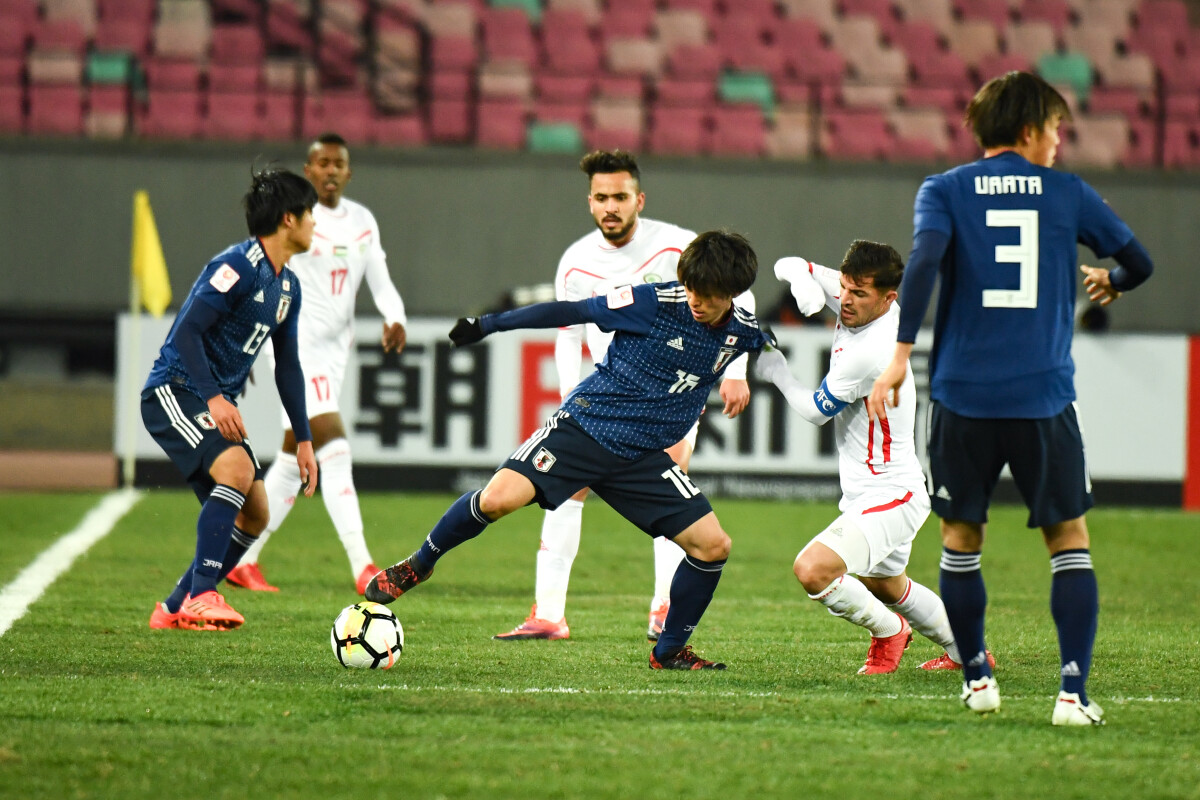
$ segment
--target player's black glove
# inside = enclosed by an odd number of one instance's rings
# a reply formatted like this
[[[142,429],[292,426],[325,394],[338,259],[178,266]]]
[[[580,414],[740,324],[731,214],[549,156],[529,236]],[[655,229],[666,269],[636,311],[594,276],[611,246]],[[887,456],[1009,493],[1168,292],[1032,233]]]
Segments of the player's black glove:
[[[459,318],[448,335],[454,346],[459,347],[470,345],[483,339],[485,335],[482,330],[479,317],[465,317]]]

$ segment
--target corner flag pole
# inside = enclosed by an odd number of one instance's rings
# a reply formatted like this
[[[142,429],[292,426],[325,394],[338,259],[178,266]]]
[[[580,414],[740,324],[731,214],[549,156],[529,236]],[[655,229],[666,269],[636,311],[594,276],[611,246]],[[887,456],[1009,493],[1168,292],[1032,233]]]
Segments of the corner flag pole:
[[[160,240],[146,190],[139,190],[134,194],[131,254],[130,309],[131,321],[125,349],[127,353],[125,391],[126,404],[121,412],[124,418],[123,455],[123,483],[126,488],[133,488],[136,462],[136,436],[138,417],[138,387],[141,335],[141,310],[144,305],[156,318],[162,316],[171,300],[169,279]]]

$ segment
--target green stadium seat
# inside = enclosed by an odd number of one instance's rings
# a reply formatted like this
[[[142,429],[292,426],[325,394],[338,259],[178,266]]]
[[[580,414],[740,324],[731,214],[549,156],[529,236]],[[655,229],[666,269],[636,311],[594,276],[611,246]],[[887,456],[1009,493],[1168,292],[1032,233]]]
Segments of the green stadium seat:
[[[773,113],[775,104],[775,93],[773,83],[767,74],[755,72],[726,72],[721,75],[718,81],[718,96],[721,101],[728,103],[753,103],[759,105],[765,114],[769,115]]]
[[[542,12],[541,0],[489,0],[488,5],[495,8],[506,7],[512,7],[519,8],[525,11],[531,22],[537,23],[540,19]]]
[[[131,55],[124,51],[95,51],[88,55],[86,66],[86,78],[88,83],[92,85],[109,84],[130,84],[134,69],[134,64]]]
[[[560,122],[534,122],[527,127],[527,147],[530,152],[579,154],[584,150],[584,145],[582,135],[578,127],[572,123]]]
[[[1079,101],[1086,101],[1093,82],[1093,69],[1088,57],[1078,52],[1048,53],[1037,60],[1037,73],[1051,84],[1064,84],[1073,89]]]

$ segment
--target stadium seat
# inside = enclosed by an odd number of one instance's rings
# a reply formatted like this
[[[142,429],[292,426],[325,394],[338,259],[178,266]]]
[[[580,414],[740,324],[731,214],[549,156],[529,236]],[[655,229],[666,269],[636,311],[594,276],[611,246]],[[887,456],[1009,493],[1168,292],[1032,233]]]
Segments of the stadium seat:
[[[297,94],[295,90],[285,91],[265,90],[261,96],[262,108],[261,127],[263,138],[273,141],[283,141],[295,139],[300,135],[296,125],[297,115]]]
[[[154,27],[154,52],[160,56],[186,58],[197,60],[206,57],[210,44],[212,23],[209,5],[203,0],[160,0],[158,17]]]
[[[1117,88],[1129,88],[1148,96],[1152,95],[1156,87],[1156,76],[1154,64],[1148,55],[1140,53],[1133,53],[1122,56],[1114,56],[1102,65],[1098,65],[1099,77],[1106,86]]]
[[[273,1],[267,4],[267,15],[264,29],[270,51],[288,50],[299,53],[311,53],[313,49],[313,42],[307,5],[302,6],[298,3]]]
[[[226,65],[259,64],[264,56],[264,47],[261,35],[257,25],[239,24],[237,25],[215,25],[212,31],[211,46],[211,61],[216,64]]]
[[[1076,26],[1067,26],[1061,33],[1062,42],[1067,50],[1084,53],[1099,70],[1111,59],[1117,56],[1118,44],[1125,32],[1114,28],[1106,24],[1085,21]]]
[[[591,128],[584,134],[589,147],[603,149],[620,148],[636,152],[641,149],[645,127],[643,106],[640,102],[626,99],[604,98],[595,98],[591,104]]]
[[[1108,113],[1119,113],[1131,118],[1148,115],[1154,106],[1152,95],[1143,96],[1143,93],[1137,90],[1123,87],[1111,87],[1104,84],[1093,87],[1088,99],[1087,108],[1089,113],[1098,115]]]
[[[425,123],[419,114],[376,115],[371,120],[371,142],[382,146],[405,147],[417,147],[425,145],[428,139]]]
[[[929,160],[946,157],[951,150],[951,142],[944,112],[935,108],[924,109],[895,109],[887,113],[887,120],[896,137],[896,148],[894,160]]]
[[[426,77],[429,95],[432,100],[469,100],[472,94],[473,82],[473,77],[470,72],[463,70],[447,70],[427,73]]]
[[[95,85],[88,90],[87,109],[84,120],[84,134],[90,138],[97,139],[118,139],[123,137],[129,132],[130,104],[130,93],[128,87],[123,85]]]
[[[209,63],[207,74],[207,84],[210,91],[231,92],[239,92],[256,91],[260,86],[262,74],[261,62],[237,64],[222,63],[215,60]]]
[[[1166,168],[1187,168],[1200,166],[1200,141],[1196,125],[1186,121],[1173,121],[1169,120],[1164,123],[1162,162],[1162,166]]]
[[[1079,53],[1067,52],[1063,53],[1050,53],[1043,56],[1037,61],[1037,72],[1047,81],[1052,84],[1069,86],[1080,100],[1086,100],[1094,79],[1092,67],[1087,57]]]
[[[812,157],[814,116],[808,109],[782,106],[776,110],[771,128],[767,134],[765,146],[766,155],[770,158],[779,159],[806,160]]]
[[[475,34],[478,20],[476,7],[470,2],[439,2],[425,5],[421,18],[424,26],[432,37],[472,38]]]
[[[432,143],[463,143],[471,139],[473,118],[471,103],[466,100],[456,99],[442,99],[435,97],[429,102],[429,138]]]
[[[655,85],[655,98],[657,106],[707,106],[715,102],[715,82],[710,79],[696,79],[664,77],[660,76]]]
[[[201,130],[202,118],[200,112],[200,92],[194,89],[159,89],[151,88],[147,93],[146,104],[136,115],[137,131],[139,135],[152,138],[189,139],[199,136]]]
[[[1139,27],[1157,27],[1185,29],[1190,25],[1188,17],[1187,6],[1182,0],[1145,0],[1137,7],[1136,14]]]
[[[829,158],[835,160],[882,160],[894,149],[894,138],[881,111],[875,110],[836,110],[826,114],[819,138],[821,151]]]
[[[505,63],[486,63],[481,65],[477,77],[477,83],[480,98],[517,100],[526,105],[533,95],[533,77],[525,66],[518,62],[509,62]]]
[[[20,133],[25,125],[25,118],[23,105],[24,101],[24,91],[19,84],[4,83],[0,85],[0,132],[7,133]]]
[[[718,97],[725,103],[733,104],[754,103],[765,113],[771,113],[775,105],[774,87],[770,77],[765,74],[756,72],[727,72],[720,76],[717,91]]]
[[[21,56],[8,54],[0,54],[0,85],[20,85],[22,81],[22,76],[25,70],[25,60]]]
[[[475,141],[478,146],[495,149],[518,150],[524,148],[526,137],[526,111],[523,103],[517,100],[499,99],[481,99],[476,108],[476,132]]]
[[[1012,9],[1008,0],[955,0],[955,6],[958,17],[964,21],[974,21],[981,20],[989,22],[996,30],[1003,30],[1012,18]]]
[[[1130,142],[1121,165],[1127,167],[1142,168],[1154,166],[1156,157],[1156,127],[1151,120],[1128,118],[1130,133]]]
[[[99,21],[93,40],[93,47],[98,50],[107,51],[125,51],[139,57],[149,52],[152,29],[151,23],[146,20],[102,17]]]
[[[204,139],[217,140],[244,141],[262,138],[264,130],[260,98],[257,91],[210,91],[207,96],[207,109],[202,128]]]
[[[557,153],[576,154],[582,151],[584,146],[582,135],[578,126],[565,122],[535,122],[529,124],[527,130],[527,148],[530,152],[541,153]]]
[[[97,12],[95,0],[42,0],[43,19],[50,21],[55,20],[72,20],[78,23],[89,39],[94,33],[97,20]]]
[[[607,38],[611,36],[620,36],[636,38],[653,34],[657,11],[656,0],[623,0],[619,3],[608,3],[603,11],[599,26],[601,35]]]
[[[1171,120],[1192,121],[1200,120],[1200,93],[1191,92],[1167,93],[1163,99],[1164,118]]]
[[[69,19],[43,20],[32,29],[33,48],[45,51],[60,51],[71,52],[82,56],[86,48],[88,35],[77,21]]]
[[[609,71],[621,75],[636,75],[648,78],[653,78],[663,71],[664,57],[662,48],[657,40],[647,38],[641,39],[614,38],[607,40],[605,58]]]
[[[528,19],[534,22],[539,21],[542,11],[542,5],[540,0],[489,0],[489,6],[495,9],[514,9],[519,11],[525,15]]]
[[[438,70],[468,70],[474,68],[478,58],[475,42],[473,38],[455,35],[432,36],[429,42],[429,64],[431,69]]]
[[[1041,20],[1027,22],[1011,22],[1004,30],[1004,38],[1006,45],[1006,52],[1026,57],[1035,65],[1044,56],[1057,54],[1058,48],[1057,37],[1050,23]]]
[[[1024,0],[1017,10],[1018,17],[1024,23],[1036,20],[1048,23],[1057,37],[1062,35],[1065,28],[1071,23],[1072,10],[1066,0]]]
[[[601,0],[544,0],[547,11],[577,11],[585,17],[590,25],[594,25],[600,21],[602,15]]]
[[[667,54],[667,71],[672,77],[714,81],[721,70],[721,56],[716,46],[710,43],[702,45],[679,45]]]
[[[641,101],[645,96],[645,84],[640,76],[634,75],[617,75],[606,73],[602,73],[595,78],[595,91],[597,96],[613,98],[626,98]]]
[[[894,41],[894,35],[897,31],[899,20],[891,0],[843,0],[840,4],[843,16],[847,18],[862,16],[872,18],[877,22],[880,33]]]
[[[702,12],[692,9],[669,9],[658,12],[655,16],[653,26],[665,52],[670,52],[680,44],[703,45],[708,41],[709,36],[708,19]]]
[[[195,90],[199,88],[201,74],[199,65],[195,60],[161,57],[152,57],[143,62],[143,69],[148,87],[153,90]]]
[[[766,126],[763,108],[756,104],[738,104],[736,105],[719,105],[712,114],[712,130],[710,152],[717,156],[761,157],[766,153]]]
[[[660,155],[699,155],[709,148],[710,135],[708,130],[709,122],[709,113],[706,108],[692,107],[677,107],[655,106],[650,111],[649,129],[647,146],[650,152]]]
[[[1034,62],[1024,55],[1013,53],[996,53],[980,60],[975,67],[981,82],[986,81],[1004,74],[1010,71],[1030,71],[1034,69]]]
[[[998,29],[990,20],[983,18],[964,18],[952,27],[948,39],[950,49],[959,55],[969,66],[976,67],[985,59],[1000,53],[1000,47]]]
[[[951,0],[908,0],[898,6],[902,9],[904,20],[908,22],[923,22],[928,24],[942,35],[947,35],[955,22],[954,9]]]
[[[595,87],[596,76],[591,75],[561,74],[545,71],[539,71],[533,78],[538,99],[555,102],[571,102],[590,99]]]
[[[590,123],[590,100],[583,99],[573,100],[545,100],[539,99],[534,102],[533,116],[536,121],[548,124],[562,123],[571,125],[582,131],[588,128]]]
[[[66,51],[33,49],[26,61],[26,69],[30,85],[41,84],[72,85],[77,86],[81,83],[84,63],[82,57],[77,53]]]
[[[524,10],[516,7],[495,7],[482,10],[480,14],[480,26],[482,33],[482,47],[483,57],[490,62],[518,62],[531,68],[537,64],[538,51],[529,17]]]
[[[788,18],[804,18],[813,20],[826,30],[836,21],[838,15],[837,8],[837,0],[778,0],[778,4],[782,11],[784,16]]]
[[[1084,167],[1112,168],[1124,162],[1129,145],[1130,137],[1129,123],[1124,115],[1107,115],[1101,116],[1079,115],[1068,125],[1069,140],[1065,149],[1063,160],[1067,168]]]
[[[714,42],[719,52],[722,64],[727,69],[746,72],[755,71],[765,73],[773,77],[784,77],[786,61],[785,53],[772,44],[761,21],[755,19],[736,16],[726,18],[714,31]]]

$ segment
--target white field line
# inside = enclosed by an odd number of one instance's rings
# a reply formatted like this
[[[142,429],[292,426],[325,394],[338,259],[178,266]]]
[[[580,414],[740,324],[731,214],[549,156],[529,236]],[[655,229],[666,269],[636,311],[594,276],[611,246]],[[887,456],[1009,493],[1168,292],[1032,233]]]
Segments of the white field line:
[[[71,567],[76,559],[109,533],[116,524],[138,501],[141,495],[135,490],[127,489],[107,494],[100,503],[89,511],[74,530],[60,538],[17,575],[12,582],[0,588],[0,636],[4,635],[12,626],[60,575]]]
[[[555,694],[582,695],[717,697],[759,698],[800,696],[806,693],[769,692],[706,691],[698,687],[694,689],[595,689],[561,686],[539,687],[475,687],[435,685],[381,684],[374,687],[342,683],[338,688],[355,690],[370,689],[416,693],[428,692],[458,694],[505,695]],[[1106,698],[1097,697],[1098,701],[1120,705],[1143,703],[1170,703],[1195,704],[1198,700],[1149,696],[1145,697],[1130,697],[1118,696]],[[886,694],[877,697],[890,700],[959,700],[958,694],[930,694],[912,695]],[[1045,702],[1048,695],[1029,696],[1002,694],[1003,701],[1029,702]]]

